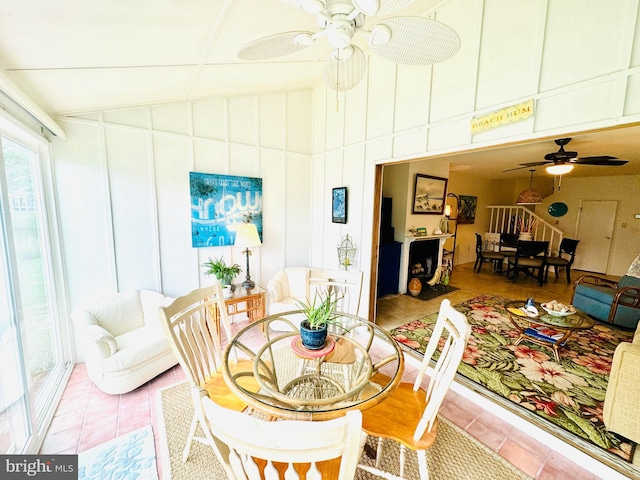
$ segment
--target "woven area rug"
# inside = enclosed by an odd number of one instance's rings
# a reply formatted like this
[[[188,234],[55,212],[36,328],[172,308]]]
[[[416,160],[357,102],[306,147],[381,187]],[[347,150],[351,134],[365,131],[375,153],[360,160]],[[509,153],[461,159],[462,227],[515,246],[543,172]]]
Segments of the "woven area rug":
[[[151,426],[146,426],[80,453],[78,457],[78,480],[158,480],[153,432]]]
[[[535,413],[537,417],[616,455],[627,461],[632,457],[635,444],[607,430],[602,419],[603,406],[614,350],[620,342],[631,341],[632,332],[597,323],[592,329],[574,332],[560,353],[560,362],[555,362],[551,349],[524,341],[514,348],[513,341],[520,335],[511,323],[503,306],[509,299],[491,295],[483,295],[454,306],[465,315],[472,327],[472,334],[458,371],[461,375],[522,408]],[[392,330],[391,335],[405,347],[423,354],[437,317],[435,313],[421,320],[415,321]]]
[[[226,478],[223,470],[211,448],[194,441],[189,459],[186,463],[182,463],[182,455],[193,413],[188,383],[181,383],[158,392],[159,432],[162,451],[163,467],[163,477],[168,480],[192,480],[207,479],[222,480]],[[444,419],[440,418],[437,440],[427,453],[430,476],[431,480],[513,480],[530,478],[466,433]],[[398,445],[389,441],[384,450],[383,466],[397,472]],[[415,454],[407,454],[405,474],[409,480],[418,479],[417,462]],[[362,480],[378,478],[358,469],[355,478]],[[368,463],[373,462],[364,454],[362,461]],[[195,435],[203,435],[200,430]]]

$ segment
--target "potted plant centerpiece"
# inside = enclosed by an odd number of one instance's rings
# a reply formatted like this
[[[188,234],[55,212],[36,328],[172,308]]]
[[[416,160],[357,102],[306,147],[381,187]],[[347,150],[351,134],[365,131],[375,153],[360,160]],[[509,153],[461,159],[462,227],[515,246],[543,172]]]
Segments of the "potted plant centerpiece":
[[[327,328],[329,324],[334,322],[337,317],[336,310],[339,299],[330,293],[322,294],[317,292],[312,302],[295,302],[306,318],[300,324],[300,335],[303,346],[308,349],[315,350],[322,348],[325,344],[327,335]]]
[[[208,269],[203,272],[207,275],[214,275],[222,284],[225,289],[229,291],[229,293],[236,289],[232,282],[234,277],[238,275],[242,270],[238,264],[234,264],[230,266],[227,266],[224,258],[221,257],[214,260],[210,258],[202,266]]]

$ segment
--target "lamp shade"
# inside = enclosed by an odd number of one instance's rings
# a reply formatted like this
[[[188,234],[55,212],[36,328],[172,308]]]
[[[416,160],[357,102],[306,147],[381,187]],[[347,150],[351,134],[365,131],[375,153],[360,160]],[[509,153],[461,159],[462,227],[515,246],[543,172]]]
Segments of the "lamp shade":
[[[527,205],[542,204],[543,199],[540,193],[532,189],[528,189],[521,192],[517,199],[516,204],[519,205]]]
[[[445,211],[444,213],[446,217],[450,217],[451,215],[451,205],[447,205],[449,204],[445,205]]]
[[[261,243],[256,225],[252,223],[243,223],[237,225],[236,232],[236,236],[234,244],[235,247],[244,248],[250,248],[255,247],[261,245]]]
[[[516,202],[517,205],[530,205],[541,204],[543,200],[542,195],[537,191],[532,189],[533,172],[536,171],[532,169],[531,171],[530,184],[529,189],[522,191],[519,195]]]

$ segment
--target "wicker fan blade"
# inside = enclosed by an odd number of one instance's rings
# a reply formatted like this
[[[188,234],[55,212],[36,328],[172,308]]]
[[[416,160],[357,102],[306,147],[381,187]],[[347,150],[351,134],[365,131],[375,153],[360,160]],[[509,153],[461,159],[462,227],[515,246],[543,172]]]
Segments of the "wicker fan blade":
[[[416,0],[380,0],[380,7],[376,15],[385,15],[393,13],[398,11],[404,8],[413,3]]]
[[[520,164],[521,166],[514,168],[506,170],[503,170],[503,172],[507,172],[512,171],[528,168],[536,166],[541,166],[549,164],[550,162],[541,161],[539,162],[532,162]]]
[[[364,75],[366,68],[366,57],[360,48],[354,45],[350,45],[344,49],[337,49],[332,52],[325,61],[324,70],[324,79],[328,87],[341,92],[350,90],[358,84]]]
[[[296,43],[294,39],[300,35],[312,36],[314,32],[300,31],[291,31],[263,37],[248,43],[241,47],[237,54],[238,58],[249,61],[264,60],[287,55],[294,53],[307,47],[308,45]]]
[[[392,62],[405,64],[422,65],[437,63],[448,59],[457,53],[460,47],[460,40],[456,32],[445,24],[429,19],[421,17],[392,17],[381,22],[377,25],[385,25],[391,32],[391,37],[389,41],[381,45],[372,44],[371,48],[378,54]]]
[[[625,160],[620,160],[615,157],[609,156],[593,156],[591,157],[582,157],[577,159],[575,163],[579,164],[590,165],[616,166],[620,166],[629,162]]]

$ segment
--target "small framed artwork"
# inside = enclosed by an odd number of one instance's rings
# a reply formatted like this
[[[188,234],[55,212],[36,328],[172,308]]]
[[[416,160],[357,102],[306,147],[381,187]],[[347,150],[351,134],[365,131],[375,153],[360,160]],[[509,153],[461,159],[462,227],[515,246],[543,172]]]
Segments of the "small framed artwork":
[[[459,201],[460,203],[458,216],[457,221],[458,224],[471,224],[475,223],[476,210],[477,206],[477,197],[475,196],[459,195]]]
[[[441,215],[444,213],[447,183],[447,178],[436,177],[420,174],[416,174],[414,190],[414,197],[412,214],[437,214]]]
[[[347,187],[341,187],[337,188],[332,188],[332,222],[346,224],[347,222]]]

